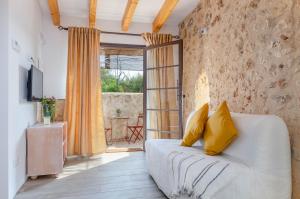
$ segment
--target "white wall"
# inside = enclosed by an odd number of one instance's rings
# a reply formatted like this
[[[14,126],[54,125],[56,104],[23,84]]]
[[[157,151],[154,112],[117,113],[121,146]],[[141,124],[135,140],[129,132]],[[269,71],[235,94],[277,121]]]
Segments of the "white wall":
[[[8,198],[8,163],[9,165],[8,156],[8,66],[9,62],[8,57],[9,59],[8,52],[9,28],[9,0],[0,0],[0,25],[1,23],[0,30],[0,65],[1,70],[0,77],[0,91],[1,95],[0,100],[0,155],[1,159],[0,164],[0,198],[4,199]]]
[[[58,98],[65,98],[65,89],[67,58],[67,31],[59,31],[53,26],[49,16],[45,16],[42,25],[42,15],[37,0],[31,0],[21,1],[15,0],[0,0],[0,22],[1,26],[0,45],[0,64],[1,68],[0,79],[0,89],[1,93],[0,104],[0,155],[1,159],[0,164],[0,199],[12,198],[26,180],[26,140],[25,133],[28,126],[36,122],[36,104],[27,102],[20,98],[20,92],[25,88],[24,79],[20,78],[20,72],[30,68],[30,64],[29,57],[33,57],[35,61],[40,60],[41,66],[44,70],[44,94],[48,96],[54,96]],[[102,42],[144,44],[141,38],[101,35]],[[97,26],[106,31],[120,31],[120,23],[112,21],[98,21]],[[131,32],[138,33],[151,31],[151,24],[132,24]],[[63,24],[80,26],[87,24],[86,20],[62,17]],[[177,27],[167,27],[163,32],[169,32],[173,34],[177,34]],[[19,43],[16,51],[12,44],[15,42]]]
[[[65,98],[66,70],[67,72],[67,31],[59,31],[52,23],[51,19],[49,15],[45,15],[43,18],[43,30],[44,40],[42,50],[42,55],[43,59],[42,66],[44,70],[44,95],[49,96],[53,96],[57,98]],[[101,34],[101,42],[114,43],[137,44],[144,45],[145,43],[141,37],[114,35]],[[115,21],[97,20],[96,27],[104,31],[108,31],[121,32],[121,22]],[[88,24],[87,19],[61,16],[61,21],[64,26],[87,26]],[[152,25],[143,23],[132,23],[129,32],[136,33],[151,32]],[[165,26],[161,32],[170,33],[176,35],[178,34],[178,26]]]
[[[26,90],[26,85],[27,77],[23,77],[31,65],[30,57],[33,57],[36,63],[38,59],[41,59],[41,42],[40,35],[42,24],[42,13],[37,0],[10,0],[10,9],[9,22],[10,26],[9,53],[9,96],[9,142],[9,198],[13,198],[15,194],[25,181],[27,177],[26,174],[26,128],[36,122],[36,104],[28,102],[22,96],[21,98],[20,93],[24,94],[24,90]],[[19,47],[18,46],[16,51],[12,44],[13,42],[17,42]]]

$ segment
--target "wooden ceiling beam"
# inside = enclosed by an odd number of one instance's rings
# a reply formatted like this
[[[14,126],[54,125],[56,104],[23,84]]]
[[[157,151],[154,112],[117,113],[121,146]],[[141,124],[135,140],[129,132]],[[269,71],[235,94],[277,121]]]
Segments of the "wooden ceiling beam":
[[[166,21],[169,17],[173,11],[179,1],[180,0],[165,0],[165,1],[161,8],[160,9],[159,13],[157,15],[152,24],[152,31],[154,32],[158,32],[165,23]]]
[[[60,14],[57,0],[48,0],[48,4],[52,20],[53,24],[56,26],[60,26]]]
[[[97,0],[90,0],[89,11],[89,26],[90,28],[94,28],[96,23],[96,16],[97,4]]]
[[[128,0],[126,8],[123,16],[122,23],[122,30],[124,31],[128,31],[130,24],[132,21],[133,16],[136,8],[139,1],[140,0]]]

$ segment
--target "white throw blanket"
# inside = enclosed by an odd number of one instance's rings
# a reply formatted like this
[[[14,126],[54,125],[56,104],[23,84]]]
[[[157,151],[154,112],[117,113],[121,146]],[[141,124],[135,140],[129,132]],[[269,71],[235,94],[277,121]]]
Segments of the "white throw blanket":
[[[220,160],[217,158],[211,156],[191,154],[187,154],[183,152],[176,151],[172,151],[168,156],[169,174],[167,174],[173,178],[171,187],[172,189],[171,197],[174,198],[182,197],[182,195],[197,199],[211,198],[211,195],[215,193],[229,185],[231,181],[235,180],[242,172],[239,165],[237,166],[233,163],[228,161]]]

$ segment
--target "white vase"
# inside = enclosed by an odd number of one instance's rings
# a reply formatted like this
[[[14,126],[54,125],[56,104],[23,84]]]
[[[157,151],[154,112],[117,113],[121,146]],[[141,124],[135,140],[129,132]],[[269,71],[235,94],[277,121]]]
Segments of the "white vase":
[[[51,117],[50,116],[46,117],[45,116],[43,117],[44,125],[50,125],[51,121]]]

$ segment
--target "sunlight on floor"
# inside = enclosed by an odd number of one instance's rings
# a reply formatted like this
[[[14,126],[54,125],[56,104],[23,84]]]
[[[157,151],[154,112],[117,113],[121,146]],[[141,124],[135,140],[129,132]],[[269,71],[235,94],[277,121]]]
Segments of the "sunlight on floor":
[[[107,198],[114,199],[119,198],[126,199],[130,199],[134,198],[139,199],[151,199],[155,198],[160,199],[165,199],[165,197],[149,175],[145,163],[145,152],[123,152],[121,153],[108,153],[95,156],[88,158],[84,158],[74,157],[70,158],[65,166],[63,173],[56,178],[53,176],[39,176],[37,180],[29,180],[22,186],[15,199],[42,199],[46,198],[57,199],[68,199],[73,198],[90,199]]]
[[[122,142],[118,142],[110,143],[107,148],[106,152],[110,153],[111,152],[126,152],[139,151],[143,151],[143,141],[139,141],[135,143]]]
[[[108,153],[97,155],[90,157],[73,157],[69,158],[65,165],[63,172],[57,176],[57,179],[61,179],[87,170],[90,169],[113,162],[114,161],[130,156],[130,153],[126,152],[117,154],[112,153]]]

